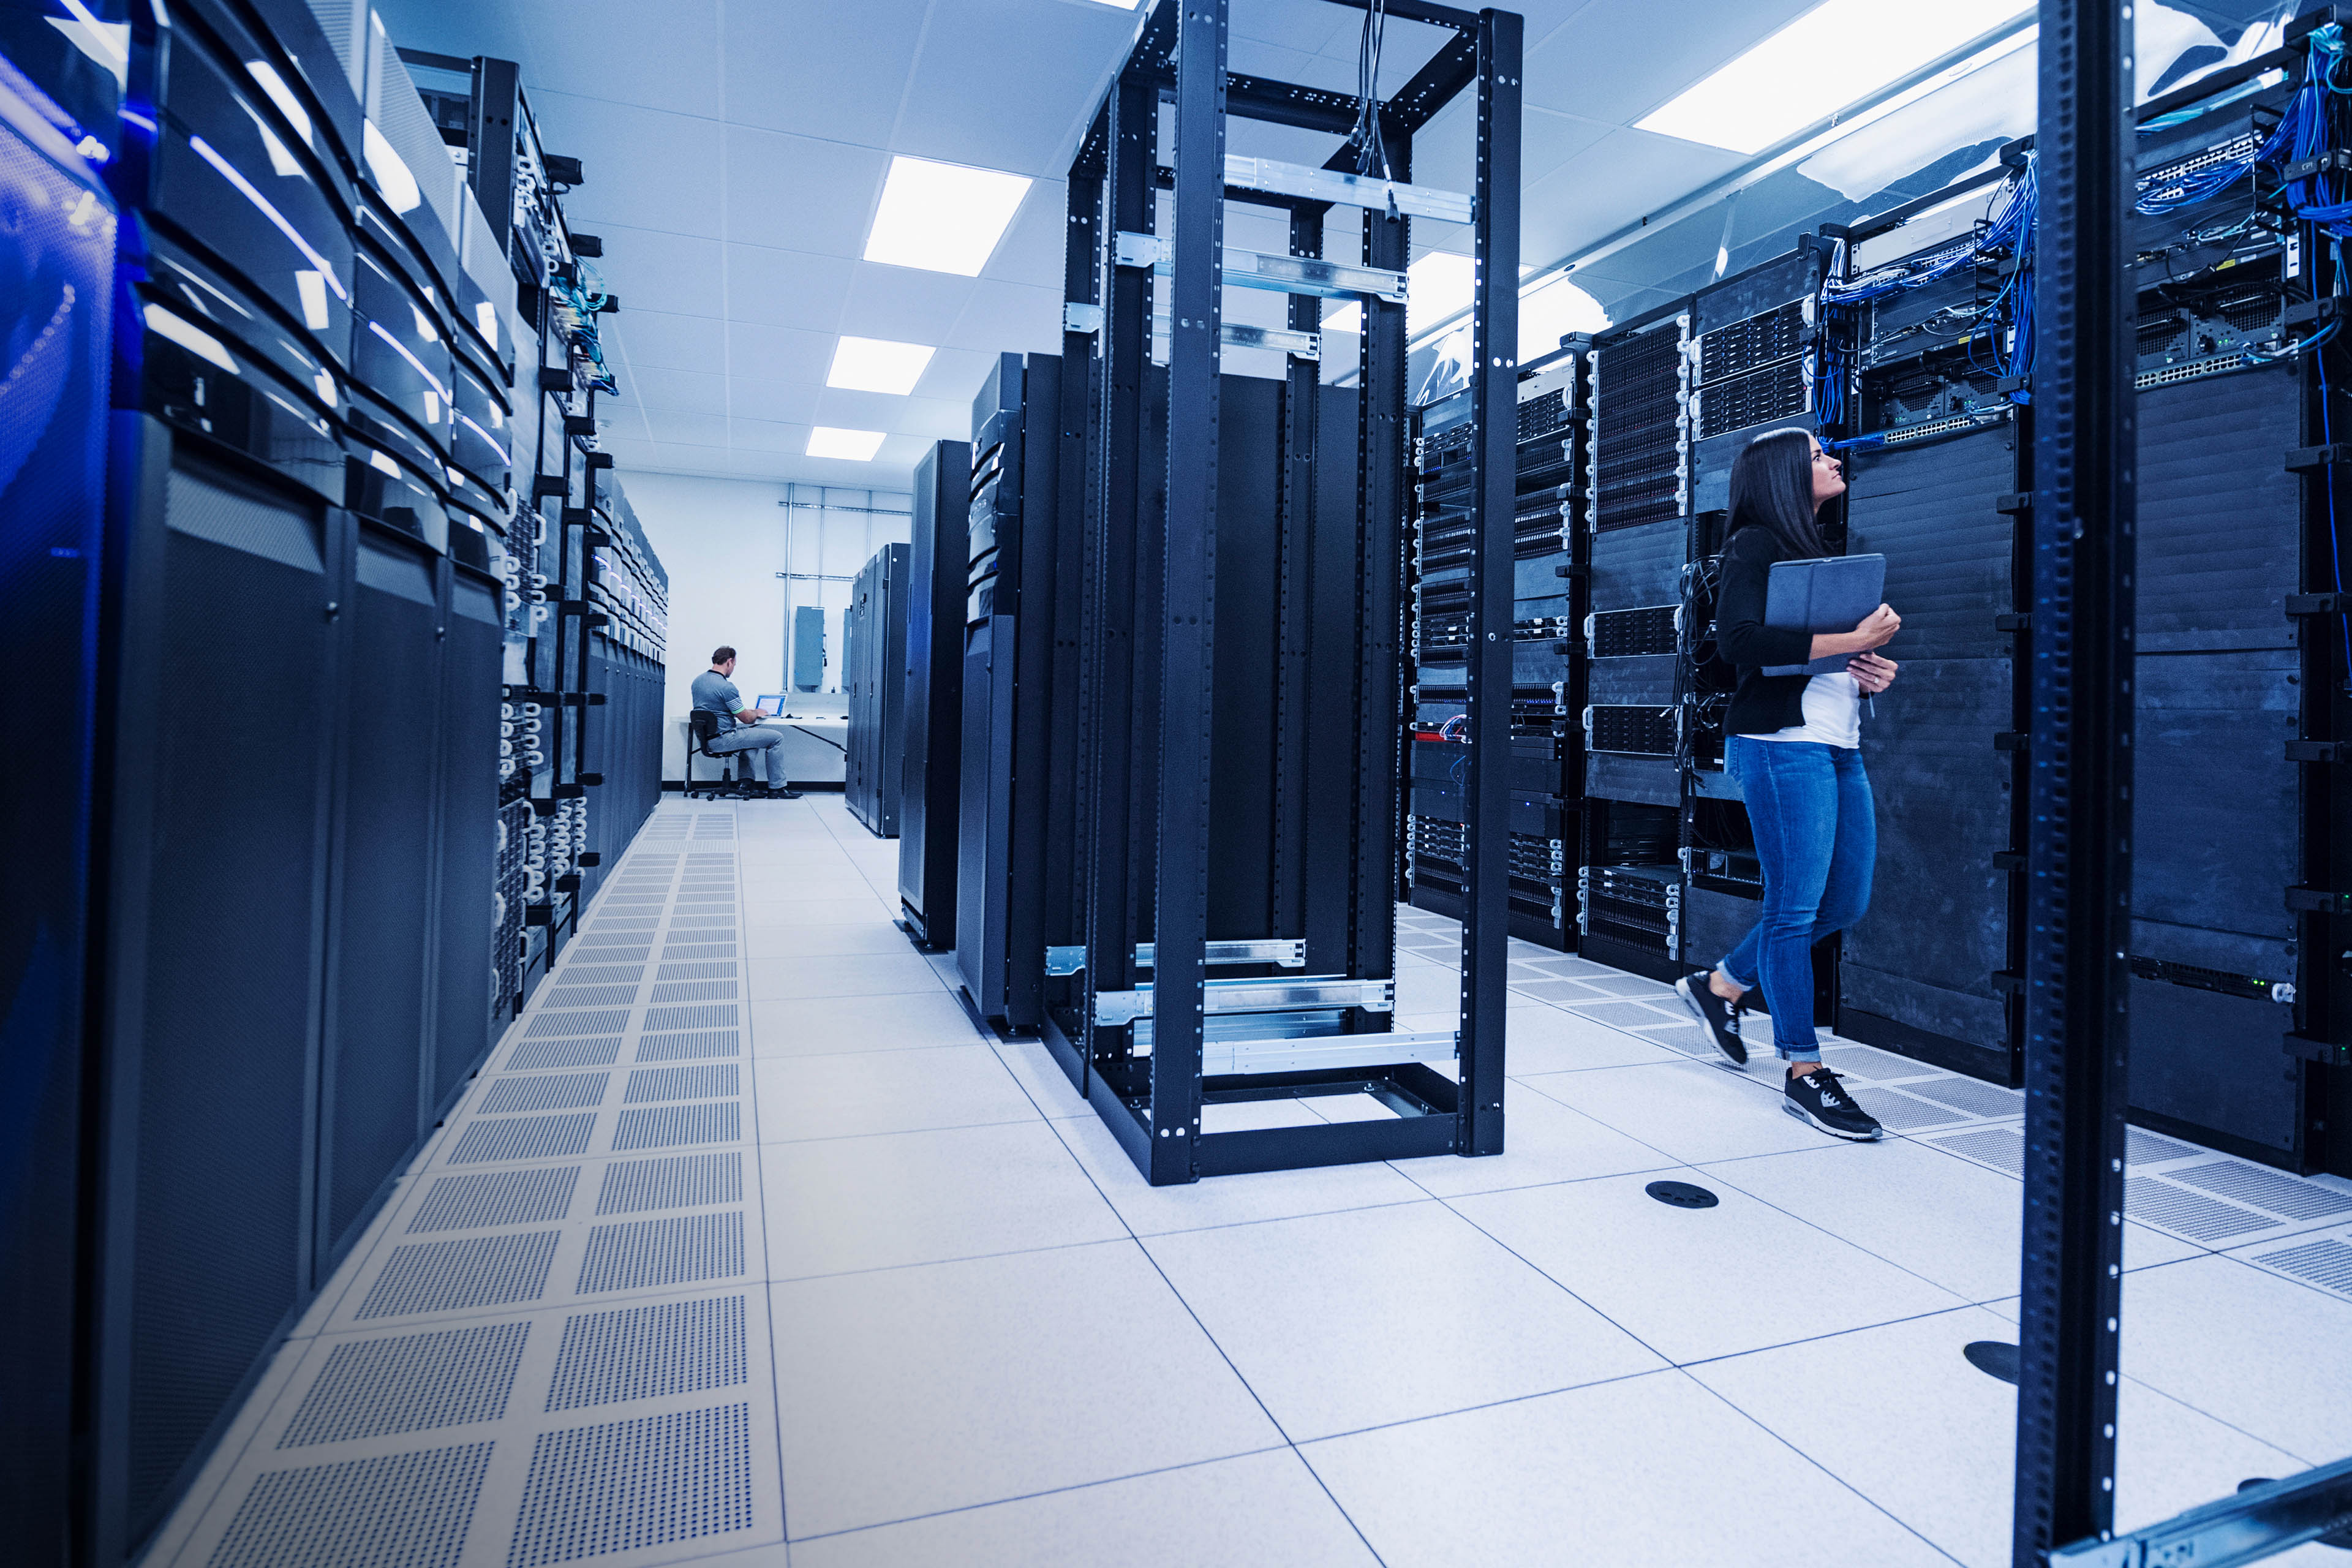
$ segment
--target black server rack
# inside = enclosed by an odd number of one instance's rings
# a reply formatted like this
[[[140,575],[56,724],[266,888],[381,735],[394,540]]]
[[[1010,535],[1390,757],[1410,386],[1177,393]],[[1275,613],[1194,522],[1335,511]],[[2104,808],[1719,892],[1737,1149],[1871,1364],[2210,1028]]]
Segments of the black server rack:
[[[1512,749],[1509,928],[1512,936],[1559,950],[1575,947],[1575,877],[1581,856],[1582,736],[1573,721],[1585,701],[1584,580],[1588,552],[1583,527],[1586,450],[1581,338],[1520,367],[1516,388]],[[1411,555],[1407,641],[1413,680],[1406,728],[1409,792],[1402,858],[1407,900],[1418,907],[1460,918],[1465,884],[1463,778],[1466,773],[1467,569],[1472,553],[1470,394],[1464,392],[1416,411],[1417,511]]]
[[[899,833],[905,718],[907,622],[908,612],[910,545],[891,543],[870,559],[855,581],[844,624],[844,687],[847,699],[845,786],[847,809],[878,837],[894,838]]]
[[[918,947],[942,952],[955,947],[958,799],[961,778],[962,636],[965,611],[971,447],[965,442],[941,441],[926,452],[916,467],[908,591],[898,889],[903,928]]]
[[[1076,655],[1046,659],[1052,723],[1041,795],[1048,821],[1076,820],[1076,854],[1045,865],[1043,1030],[1048,1047],[1136,1165],[1156,1185],[1240,1172],[1432,1153],[1499,1152],[1515,733],[1509,604],[1514,596],[1516,291],[1483,281],[1517,276],[1519,17],[1422,5],[1414,17],[1454,34],[1409,86],[1376,111],[1387,151],[1380,174],[1360,174],[1347,150],[1320,169],[1260,158],[1241,171],[1220,153],[1230,117],[1348,134],[1356,103],[1227,72],[1228,4],[1151,9],[1072,163],[1065,262],[1063,547],[1053,575],[1050,639]],[[1465,959],[1458,1028],[1393,1029],[1406,535],[1405,276],[1414,218],[1468,224],[1479,267],[1473,300],[1465,720],[1473,738],[1464,781]],[[1469,194],[1412,185],[1412,135],[1457,94],[1475,99],[1477,184]],[[1230,1133],[1202,1127],[1209,1103],[1362,1093],[1393,1115]],[[1324,388],[1318,299],[1360,300],[1360,388]],[[1225,323],[1222,290],[1237,265],[1293,297],[1283,330]],[[1223,248],[1223,210],[1234,200],[1286,212],[1287,249],[1258,256]],[[1337,205],[1361,213],[1359,259],[1326,256],[1325,216]],[[1280,353],[1281,379],[1224,374],[1226,344]],[[1173,223],[1163,231],[1154,193],[1173,153]],[[1044,580],[1024,580],[1024,616]]]
[[[959,847],[955,950],[963,998],[976,1016],[1019,1030],[1037,1027],[1044,974],[1044,883],[1047,826],[1045,777],[1052,713],[1055,563],[1062,543],[1060,425],[1061,361],[1054,356],[1002,354],[975,401],[964,542]]]
[[[30,405],[0,425],[0,656],[13,672],[0,708],[24,763],[0,773],[0,820],[9,824],[9,895],[0,905],[0,1332],[15,1349],[0,1372],[0,1533],[26,1562],[67,1562],[76,1408],[76,1360],[66,1352],[89,1306],[79,1272],[84,1206],[84,993],[91,956],[81,938],[89,904],[98,627],[116,210],[100,178],[46,108],[112,138],[112,80],[31,12],[0,20],[0,48],[33,76],[24,93],[0,84],[0,207],[15,216],[0,246],[0,339],[16,346],[10,396]]]

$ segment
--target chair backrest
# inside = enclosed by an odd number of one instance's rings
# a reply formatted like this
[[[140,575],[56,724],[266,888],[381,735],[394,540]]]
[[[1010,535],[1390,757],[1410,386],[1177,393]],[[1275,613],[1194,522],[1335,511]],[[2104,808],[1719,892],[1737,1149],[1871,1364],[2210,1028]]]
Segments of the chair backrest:
[[[718,715],[707,710],[696,710],[689,712],[689,726],[694,746],[700,750],[706,750],[710,741],[716,738],[717,732]]]

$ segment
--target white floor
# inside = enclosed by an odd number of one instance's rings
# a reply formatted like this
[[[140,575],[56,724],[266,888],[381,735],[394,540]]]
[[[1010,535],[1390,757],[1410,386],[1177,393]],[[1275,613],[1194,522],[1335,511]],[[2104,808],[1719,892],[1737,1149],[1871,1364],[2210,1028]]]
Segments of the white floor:
[[[589,1557],[618,1567],[720,1558],[813,1568],[1081,1564],[2006,1564],[2013,1393],[1961,1357],[1969,1341],[2013,1339],[2020,1200],[2017,1097],[1856,1045],[1829,1052],[1896,1136],[1871,1147],[1832,1142],[1781,1113],[1771,1063],[1741,1076],[1719,1065],[1662,986],[1515,942],[1507,1153],[1148,1185],[1039,1047],[983,1038],[950,996],[947,962],[919,957],[894,926],[897,845],[872,839],[834,796],[787,804],[663,806],[613,878],[562,963],[277,1363],[149,1561],[194,1568],[509,1568]],[[2295,1180],[2135,1132],[2117,1511],[2127,1525],[2352,1453],[2352,1182]],[[1400,1027],[1451,1027],[1450,926],[1405,910]],[[1644,1194],[1663,1176],[1705,1184],[1720,1205],[1683,1211]],[[1387,1114],[1370,1103],[1292,1101],[1256,1117]],[[2313,1546],[2277,1562],[2345,1562]]]

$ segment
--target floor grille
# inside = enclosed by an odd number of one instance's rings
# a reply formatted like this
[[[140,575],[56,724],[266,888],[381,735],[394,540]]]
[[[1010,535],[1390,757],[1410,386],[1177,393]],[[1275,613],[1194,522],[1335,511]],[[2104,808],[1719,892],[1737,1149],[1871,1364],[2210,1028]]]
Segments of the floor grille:
[[[721,1065],[642,1069],[631,1072],[625,1097],[625,1103],[703,1100],[740,1096],[740,1068],[734,1063]]]
[[[613,1162],[605,1166],[595,1211],[600,1215],[634,1213],[740,1202],[743,1197],[742,1157],[738,1152]]]
[[[1971,1079],[1955,1077],[1927,1081],[1905,1082],[1901,1087],[1906,1094],[1935,1101],[1971,1117],[1990,1119],[2020,1114],[2023,1109],[2023,1097],[2018,1093]]]
[[[410,1234],[562,1220],[567,1213],[583,1167],[574,1165],[437,1178],[405,1230]]]
[[[2298,1221],[2352,1212],[2352,1194],[2254,1165],[2228,1160],[2168,1172],[2167,1180],[2186,1184]]]
[[[429,1243],[409,1243],[397,1246],[355,1315],[361,1321],[536,1300],[542,1295],[561,1232],[548,1230]]]
[[[733,1030],[722,1030],[641,1036],[634,1060],[640,1062],[724,1056],[732,1057],[740,1055],[740,1032]]]
[[[735,999],[739,994],[738,983],[731,979],[715,979],[670,984],[658,984],[654,988],[649,1001],[655,1004],[725,1001]]]
[[[493,1445],[487,1442],[351,1460],[327,1465],[267,1472],[258,1477],[209,1560],[209,1568],[452,1568],[458,1563]]]
[[[692,1394],[743,1384],[750,1375],[745,1334],[745,1297],[739,1295],[571,1316],[565,1321],[546,1409],[554,1412],[636,1399]]]
[[[582,1073],[501,1079],[493,1082],[478,1109],[483,1114],[563,1110],[597,1106],[603,1100],[611,1075],[603,1073]]]
[[[526,1321],[336,1344],[278,1445],[280,1449],[501,1419],[530,1327]]]
[[[625,1007],[635,1002],[637,987],[634,984],[627,985],[570,985],[555,988],[547,998],[547,1005],[553,1008]]]
[[[525,1033],[525,1037],[532,1039],[577,1036],[600,1036],[618,1033],[627,1027],[629,1009],[617,1010],[569,1013],[545,1013],[535,1018]]]
[[[576,1155],[586,1152],[597,1117],[593,1111],[472,1121],[467,1125],[448,1159],[451,1165]]]
[[[663,1414],[628,1421],[542,1433],[534,1445],[517,1528],[508,1557],[509,1568],[524,1568],[749,1529],[752,1524],[749,1404],[738,1403],[715,1408]]]
[[[2273,1227],[2277,1223],[2269,1216],[2146,1176],[2126,1178],[2126,1210],[2127,1216],[2206,1242],[2249,1235]]]
[[[740,1142],[740,1106],[735,1102],[718,1103],[621,1111],[612,1146],[614,1152],[686,1145]]]
[[[745,1271],[744,1223],[740,1210],[592,1226],[576,1288],[579,1295],[692,1283],[740,1277]]]
[[[509,1070],[613,1064],[616,1060],[622,1037],[616,1035],[599,1037],[523,1040],[511,1053],[506,1065]]]
[[[2352,1247],[2336,1238],[2326,1238],[2254,1258],[2254,1261],[2330,1290],[2352,1298]]]
[[[739,1007],[733,1004],[652,1007],[648,1010],[644,1027],[648,1032],[739,1026]]]

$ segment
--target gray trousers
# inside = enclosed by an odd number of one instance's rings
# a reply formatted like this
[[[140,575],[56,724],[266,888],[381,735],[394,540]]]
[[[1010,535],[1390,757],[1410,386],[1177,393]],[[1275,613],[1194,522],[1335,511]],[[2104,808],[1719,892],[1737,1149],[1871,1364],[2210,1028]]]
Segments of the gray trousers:
[[[705,750],[714,757],[742,753],[751,764],[753,775],[772,788],[783,788],[782,763],[774,752],[784,743],[781,729],[740,725],[736,730],[710,740]]]

